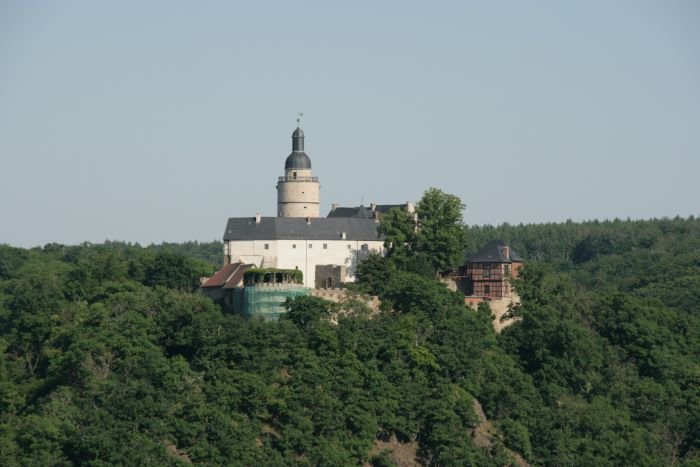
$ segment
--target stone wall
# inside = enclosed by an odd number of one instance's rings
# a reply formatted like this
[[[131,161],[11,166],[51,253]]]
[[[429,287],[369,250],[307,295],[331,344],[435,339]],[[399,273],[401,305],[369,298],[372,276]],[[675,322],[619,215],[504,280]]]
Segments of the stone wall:
[[[492,324],[496,332],[499,333],[505,328],[516,322],[517,318],[502,319],[507,313],[511,307],[520,303],[520,298],[514,291],[511,297],[507,297],[499,299],[493,299],[489,300],[482,297],[465,297],[465,304],[471,308],[476,309],[479,303],[485,301],[489,304],[492,314]]]

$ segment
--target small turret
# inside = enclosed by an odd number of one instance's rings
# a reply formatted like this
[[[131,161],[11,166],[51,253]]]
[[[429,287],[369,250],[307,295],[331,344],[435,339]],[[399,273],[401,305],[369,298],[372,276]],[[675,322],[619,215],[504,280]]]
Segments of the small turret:
[[[297,127],[292,136],[292,153],[287,158],[285,162],[285,170],[295,169],[310,170],[311,168],[311,162],[309,157],[304,151],[304,131]]]

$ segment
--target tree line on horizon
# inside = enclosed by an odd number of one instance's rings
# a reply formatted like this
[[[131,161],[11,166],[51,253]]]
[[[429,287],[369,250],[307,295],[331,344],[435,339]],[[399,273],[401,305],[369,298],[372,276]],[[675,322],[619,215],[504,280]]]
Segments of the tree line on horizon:
[[[535,465],[698,465],[700,458],[700,221],[693,218],[509,226],[464,227],[459,198],[430,189],[418,205],[419,232],[400,211],[391,212],[380,224],[390,251],[386,257],[373,256],[360,265],[354,290],[380,296],[383,311],[373,316],[359,302],[334,325],[328,319],[339,305],[306,296],[286,303],[288,312],[277,322],[248,321],[227,313],[197,291],[200,277],[220,266],[221,243],[173,245],[159,249],[116,242],[23,249],[0,245],[0,465],[214,464],[263,465],[396,465],[391,453],[373,450],[378,440],[393,439],[416,446],[416,461],[424,465],[514,465],[513,452]],[[517,287],[523,303],[512,311],[520,320],[497,336],[487,305],[473,311],[464,307],[463,297],[435,279],[493,238],[501,238],[527,260]],[[488,448],[476,445],[472,433],[478,423],[473,401],[478,401],[497,432]]]

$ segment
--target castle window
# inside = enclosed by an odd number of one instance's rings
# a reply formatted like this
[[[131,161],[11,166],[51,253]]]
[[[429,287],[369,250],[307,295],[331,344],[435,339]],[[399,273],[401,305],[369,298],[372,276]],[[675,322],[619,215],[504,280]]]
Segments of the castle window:
[[[368,244],[362,244],[361,249],[363,251],[368,251]]]
[[[351,243],[350,245],[349,243],[347,246],[347,249],[351,249],[352,247]]]
[[[264,244],[264,249],[267,250],[269,249],[269,244],[265,243],[267,244]]]
[[[293,178],[296,179],[297,177],[297,172],[293,172]]]
[[[486,278],[490,277],[491,275],[491,266],[487,264],[488,265],[484,265],[483,270],[483,277]]]
[[[313,246],[313,244],[310,244],[308,246],[310,250]]]
[[[484,295],[490,295],[491,291],[490,290],[490,285],[484,285]]]
[[[323,245],[323,249],[327,249],[328,246],[327,243],[324,243]]]
[[[293,244],[292,247],[294,249],[296,249],[296,244]]]
[[[504,273],[506,277],[510,277],[511,273],[510,269],[510,265],[506,265],[508,264],[504,265]]]

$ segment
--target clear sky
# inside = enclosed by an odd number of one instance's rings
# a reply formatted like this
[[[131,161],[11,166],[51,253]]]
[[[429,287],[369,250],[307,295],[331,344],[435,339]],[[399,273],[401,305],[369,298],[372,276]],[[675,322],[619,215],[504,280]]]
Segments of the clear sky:
[[[335,202],[347,205],[416,201],[431,185],[456,195],[466,203],[465,222],[483,224],[698,215],[700,211],[700,11],[699,1],[491,1],[419,2],[117,1],[113,2],[0,0],[0,242],[19,246],[123,240],[147,244],[151,242],[221,239],[227,217],[276,215],[276,182],[289,151],[297,112],[303,112],[307,152],[321,181],[322,214]]]

